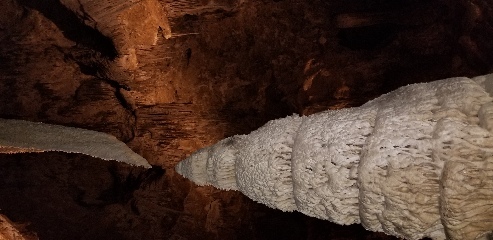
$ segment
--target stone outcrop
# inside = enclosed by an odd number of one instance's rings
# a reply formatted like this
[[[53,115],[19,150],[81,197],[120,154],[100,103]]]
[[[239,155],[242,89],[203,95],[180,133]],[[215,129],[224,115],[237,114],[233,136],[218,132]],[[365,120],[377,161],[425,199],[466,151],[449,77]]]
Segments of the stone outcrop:
[[[263,1],[259,0],[169,1],[113,1],[5,0],[0,3],[0,35],[0,118],[30,120],[94,130],[113,135],[158,167],[145,173],[119,165],[64,153],[25,154],[0,157],[1,173],[0,196],[10,195],[9,201],[0,201],[1,212],[15,222],[26,223],[42,238],[54,237],[61,223],[65,222],[63,236],[69,239],[78,238],[83,234],[109,238],[108,233],[119,239],[163,238],[233,238],[264,239],[272,235],[313,239],[317,236],[344,236],[362,239],[378,236],[356,227],[342,228],[295,214],[282,214],[257,205],[240,195],[192,185],[177,175],[173,169],[177,162],[192,152],[229,136],[248,133],[270,120],[297,113],[307,115],[324,110],[356,106],[405,84],[457,76],[478,76],[492,71],[492,5],[485,0],[462,1],[384,1]],[[426,9],[428,18],[413,24],[395,18],[392,13],[408,9]],[[337,18],[360,18],[371,24],[367,26],[337,26]],[[373,16],[391,17],[382,21],[370,18]],[[282,228],[291,230],[283,233],[270,231]],[[163,167],[165,174],[155,173]]]

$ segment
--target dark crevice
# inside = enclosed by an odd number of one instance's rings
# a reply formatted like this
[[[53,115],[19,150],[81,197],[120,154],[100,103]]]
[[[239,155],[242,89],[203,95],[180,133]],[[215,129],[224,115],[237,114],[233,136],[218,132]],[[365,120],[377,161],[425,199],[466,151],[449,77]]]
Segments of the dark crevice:
[[[115,46],[112,40],[98,31],[86,25],[78,18],[76,14],[56,0],[46,0],[42,1],[36,0],[19,0],[18,2],[22,5],[28,8],[34,9],[40,12],[54,23],[61,31],[66,38],[72,40],[78,44],[83,45],[101,53],[104,56],[112,60],[116,58],[118,54]]]
[[[131,173],[125,176],[120,173],[116,165],[111,165],[108,169],[112,177],[113,181],[112,187],[106,190],[99,196],[99,200],[103,201],[107,204],[119,203],[124,204],[131,200],[133,197],[133,192],[143,187],[145,187],[157,181],[163,177],[165,173],[165,170],[159,166],[154,166],[146,171],[136,174]]]
[[[130,87],[129,87],[114,80],[106,78],[103,78],[104,82],[108,84],[113,88],[115,89],[115,96],[122,106],[126,109],[130,111],[135,114],[135,110],[132,105],[132,104],[129,103],[121,92],[121,89],[128,91],[130,91]]]
[[[72,48],[69,52],[62,48],[57,48],[65,55],[65,60],[69,60],[75,62],[79,67],[81,73],[88,75],[93,76],[101,80],[112,87],[114,89],[115,97],[124,108],[132,113],[135,121],[136,119],[136,115],[135,110],[131,103],[129,103],[121,92],[122,89],[127,91],[131,91],[130,87],[115,80],[111,79],[108,75],[107,68],[107,64],[105,59],[101,57],[101,54],[93,52],[89,49],[79,48]]]
[[[133,120],[132,122],[134,123],[130,128],[131,132],[131,136],[129,140],[123,142],[127,142],[130,141],[134,139],[136,134],[135,134],[137,118],[137,115],[135,107],[129,102],[127,100],[123,94],[122,93],[122,89],[128,91],[131,89],[127,86],[122,84],[114,80],[107,78],[103,78],[102,80],[116,90],[114,90],[115,97],[122,107],[123,107],[128,111],[129,111]]]

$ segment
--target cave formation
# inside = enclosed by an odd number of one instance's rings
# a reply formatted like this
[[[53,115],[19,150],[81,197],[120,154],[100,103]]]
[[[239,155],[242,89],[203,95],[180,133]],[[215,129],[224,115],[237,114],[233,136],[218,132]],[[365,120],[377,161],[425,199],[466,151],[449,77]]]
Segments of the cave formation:
[[[148,170],[112,161],[108,162],[83,155],[53,152],[0,155],[0,239],[94,239],[394,239],[381,233],[368,232],[358,225],[341,226],[295,213],[283,213],[257,204],[237,192],[216,190],[210,187],[198,187],[174,172],[174,166],[192,152],[235,134],[244,134],[261,126],[269,120],[297,113],[307,115],[324,110],[353,107],[404,85],[457,76],[471,77],[493,72],[493,4],[487,0],[313,0],[307,1],[285,0],[145,0],[141,1],[51,0],[5,0],[0,2],[0,118],[30,120],[83,128],[109,133],[125,143],[154,166]]]

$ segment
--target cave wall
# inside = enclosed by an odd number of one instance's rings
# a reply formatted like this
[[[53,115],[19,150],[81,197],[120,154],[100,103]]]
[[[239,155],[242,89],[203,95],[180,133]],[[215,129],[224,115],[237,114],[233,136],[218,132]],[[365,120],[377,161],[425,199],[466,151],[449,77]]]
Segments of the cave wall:
[[[0,213],[18,222],[31,222],[31,228],[42,240],[57,237],[57,224],[64,219],[79,226],[64,225],[67,238],[82,234],[80,238],[108,238],[108,231],[117,239],[141,239],[144,235],[150,239],[269,239],[280,228],[291,229],[286,238],[317,239],[321,237],[369,238],[381,235],[336,226],[296,214],[287,215],[261,207],[235,192],[223,192],[207,187],[198,187],[174,174],[173,165],[194,151],[231,135],[247,133],[272,119],[296,113],[309,114],[324,110],[356,106],[403,85],[456,76],[472,76],[493,72],[493,4],[486,0],[459,1],[445,0],[394,1],[376,0],[359,1],[325,0],[300,1],[290,0],[267,1],[263,0],[153,0],[137,1],[4,0],[0,4],[0,67],[0,117],[40,121],[84,128],[110,133],[126,143],[164,173],[154,169],[151,173],[114,163],[102,163],[88,157],[58,153],[0,156],[1,176],[5,176],[0,187],[0,196],[12,196],[10,201],[0,201]],[[38,206],[35,210],[26,210],[28,205]],[[52,205],[42,206],[45,201],[53,201]],[[84,234],[83,228],[95,229]],[[41,170],[34,166],[43,163]]]

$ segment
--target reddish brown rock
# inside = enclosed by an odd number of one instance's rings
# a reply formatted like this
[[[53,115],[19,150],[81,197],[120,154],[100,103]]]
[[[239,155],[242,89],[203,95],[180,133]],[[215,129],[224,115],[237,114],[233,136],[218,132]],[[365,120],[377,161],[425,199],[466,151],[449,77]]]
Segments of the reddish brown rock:
[[[173,172],[174,165],[193,151],[231,135],[247,133],[269,120],[295,113],[309,114],[321,110],[355,106],[405,84],[462,75],[471,76],[493,72],[492,5],[486,0],[462,1],[322,1],[200,0],[160,1],[155,0],[135,1],[0,0],[0,94],[0,117],[40,121],[97,130],[113,134],[157,167],[148,171],[79,155],[58,153],[26,154],[0,157],[0,212],[15,222],[28,223],[27,229],[38,234],[41,239],[380,239],[385,236],[367,232],[358,226],[342,227],[293,213],[281,213],[258,205],[236,192],[226,192],[194,185]],[[349,19],[351,24],[341,25],[340,19]],[[366,24],[355,24],[355,19],[363,19]]]

